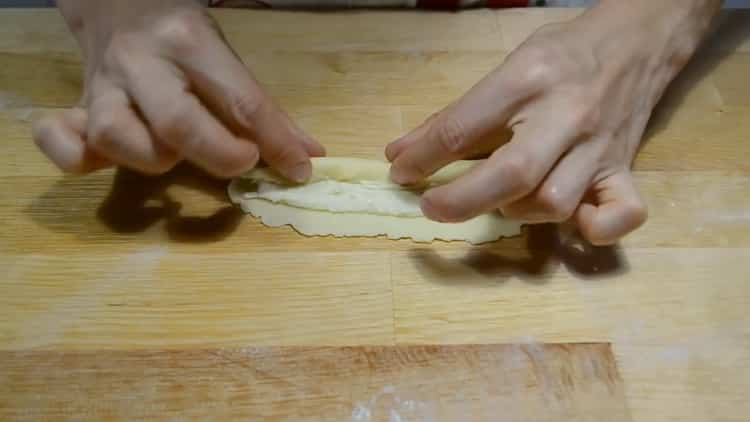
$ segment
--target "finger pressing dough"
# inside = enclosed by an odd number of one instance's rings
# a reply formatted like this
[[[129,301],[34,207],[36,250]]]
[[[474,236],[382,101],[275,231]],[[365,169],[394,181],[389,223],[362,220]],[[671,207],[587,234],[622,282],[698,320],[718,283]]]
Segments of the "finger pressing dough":
[[[330,180],[353,183],[374,182],[397,186],[389,178],[390,163],[377,160],[337,157],[323,157],[321,158],[312,158],[313,171],[308,184],[324,180]],[[442,168],[423,182],[421,186],[434,186],[448,183],[454,180],[484,160],[465,160],[454,162]],[[242,178],[251,180],[272,182],[278,184],[288,184],[289,182],[270,168],[258,168],[247,173]]]
[[[521,223],[503,218],[497,213],[488,213],[462,223],[440,223],[428,219],[422,214],[419,204],[421,193],[427,188],[448,183],[471,169],[479,161],[457,161],[442,169],[418,186],[406,188],[389,181],[389,163],[373,160],[328,157],[312,159],[313,171],[310,180],[304,184],[293,184],[268,168],[256,169],[232,181],[229,187],[229,195],[232,201],[240,205],[244,211],[258,217],[266,226],[275,227],[290,225],[304,236],[331,235],[338,237],[359,236],[386,236],[391,239],[410,238],[418,242],[430,242],[436,239],[447,240],[461,240],[476,244],[493,241],[501,237],[519,235]]]

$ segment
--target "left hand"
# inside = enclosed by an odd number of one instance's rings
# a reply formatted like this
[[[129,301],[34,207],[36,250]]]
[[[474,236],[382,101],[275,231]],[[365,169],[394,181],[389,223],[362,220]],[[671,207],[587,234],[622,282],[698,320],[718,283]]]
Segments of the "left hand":
[[[610,244],[641,225],[647,218],[646,206],[636,190],[630,168],[651,112],[666,88],[696,49],[720,3],[716,0],[621,1],[603,0],[596,6],[571,22],[544,26],[509,55],[505,62],[455,103],[435,115],[415,130],[386,147],[386,156],[392,163],[391,176],[396,183],[413,184],[451,162],[489,149],[494,150],[488,160],[452,183],[429,190],[423,195],[422,208],[426,216],[437,221],[452,222],[462,221],[498,208],[505,216],[530,222],[560,222],[573,219],[586,239],[597,245]],[[488,136],[504,127],[513,131],[512,140],[496,149]]]

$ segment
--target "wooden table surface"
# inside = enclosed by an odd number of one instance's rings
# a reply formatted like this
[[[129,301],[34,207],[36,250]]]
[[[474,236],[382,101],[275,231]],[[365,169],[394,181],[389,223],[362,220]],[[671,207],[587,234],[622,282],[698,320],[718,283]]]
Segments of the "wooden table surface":
[[[628,405],[634,421],[746,421],[750,412],[750,126],[750,14],[724,15],[724,25],[669,91],[654,117],[635,166],[638,182],[651,210],[649,222],[615,248],[581,248],[572,236],[547,225],[528,228],[524,236],[477,248],[458,243],[417,244],[376,239],[307,239],[288,229],[266,229],[227,204],[223,184],[184,167],[163,178],[146,178],[127,172],[106,171],[83,177],[64,176],[38,153],[29,136],[29,121],[48,110],[75,104],[81,91],[80,60],[73,41],[55,11],[2,10],[0,18],[0,351],[100,353],[147,350],[192,350],[241,346],[274,346],[611,342],[624,384]],[[538,25],[572,17],[580,11],[547,9],[450,13],[343,13],[339,14],[226,11],[215,12],[230,41],[256,76],[304,128],[325,143],[331,155],[380,158],[385,144],[455,98],[496,65]]]

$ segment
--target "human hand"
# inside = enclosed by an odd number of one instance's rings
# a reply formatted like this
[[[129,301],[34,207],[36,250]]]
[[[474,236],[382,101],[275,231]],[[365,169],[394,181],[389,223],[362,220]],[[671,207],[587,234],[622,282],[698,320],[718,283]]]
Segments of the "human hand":
[[[311,175],[309,156],[325,155],[323,147],[296,127],[285,113],[268,97],[227,44],[217,26],[197,2],[189,0],[168,0],[156,2],[144,0],[117,0],[102,2],[95,0],[62,0],[57,3],[82,48],[85,62],[84,92],[80,105],[40,121],[34,126],[34,139],[44,153],[63,170],[81,174],[112,165],[122,165],[145,173],[156,174],[166,172],[182,159],[187,160],[218,176],[230,178],[253,168],[261,158],[289,179],[301,182]]]
[[[386,156],[392,163],[391,176],[396,183],[407,184],[417,182],[449,163],[488,149],[494,150],[486,161],[452,183],[429,190],[423,195],[422,210],[428,218],[445,222],[462,221],[498,208],[505,216],[530,222],[560,222],[573,219],[584,237],[594,244],[610,244],[641,225],[647,218],[646,207],[635,187],[630,167],[653,108],[670,82],[694,52],[720,2],[714,0],[666,1],[662,2],[605,0],[575,20],[543,27],[509,55],[503,64],[471,89],[465,96],[386,148]],[[503,128],[513,130],[512,140],[498,147],[492,144],[491,134]]]

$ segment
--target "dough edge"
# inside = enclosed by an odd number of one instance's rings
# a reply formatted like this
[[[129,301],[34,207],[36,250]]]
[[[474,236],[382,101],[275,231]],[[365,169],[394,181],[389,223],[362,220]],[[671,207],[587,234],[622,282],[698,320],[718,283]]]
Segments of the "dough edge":
[[[492,242],[502,237],[520,235],[522,222],[506,219],[495,213],[484,214],[462,223],[440,223],[421,217],[405,217],[358,213],[338,213],[301,208],[272,202],[262,199],[246,199],[241,195],[256,181],[266,181],[281,184],[290,183],[271,170],[263,168],[254,170],[231,181],[228,190],[231,201],[240,205],[243,211],[257,217],[266,226],[273,227],[290,226],[300,233],[307,236],[359,237],[385,236],[392,240],[409,238],[416,242],[428,243],[435,240],[454,241],[460,240],[473,244]],[[388,163],[376,160],[336,157],[313,158],[313,174],[308,183],[324,180],[333,180],[354,183],[367,180],[390,183]],[[448,183],[471,169],[478,161],[456,161],[427,180],[426,185],[436,185]]]
[[[433,221],[423,217],[402,217],[356,213],[337,213],[293,207],[260,199],[241,200],[242,209],[260,219],[263,224],[270,227],[278,227],[289,225],[301,234],[309,236],[360,237],[373,237],[384,236],[393,240],[408,238],[420,243],[428,243],[435,240],[452,241],[465,241],[472,244],[480,244],[495,241],[502,237],[520,235],[521,223],[503,219],[499,214],[485,214],[468,221],[460,223],[442,223]]]

